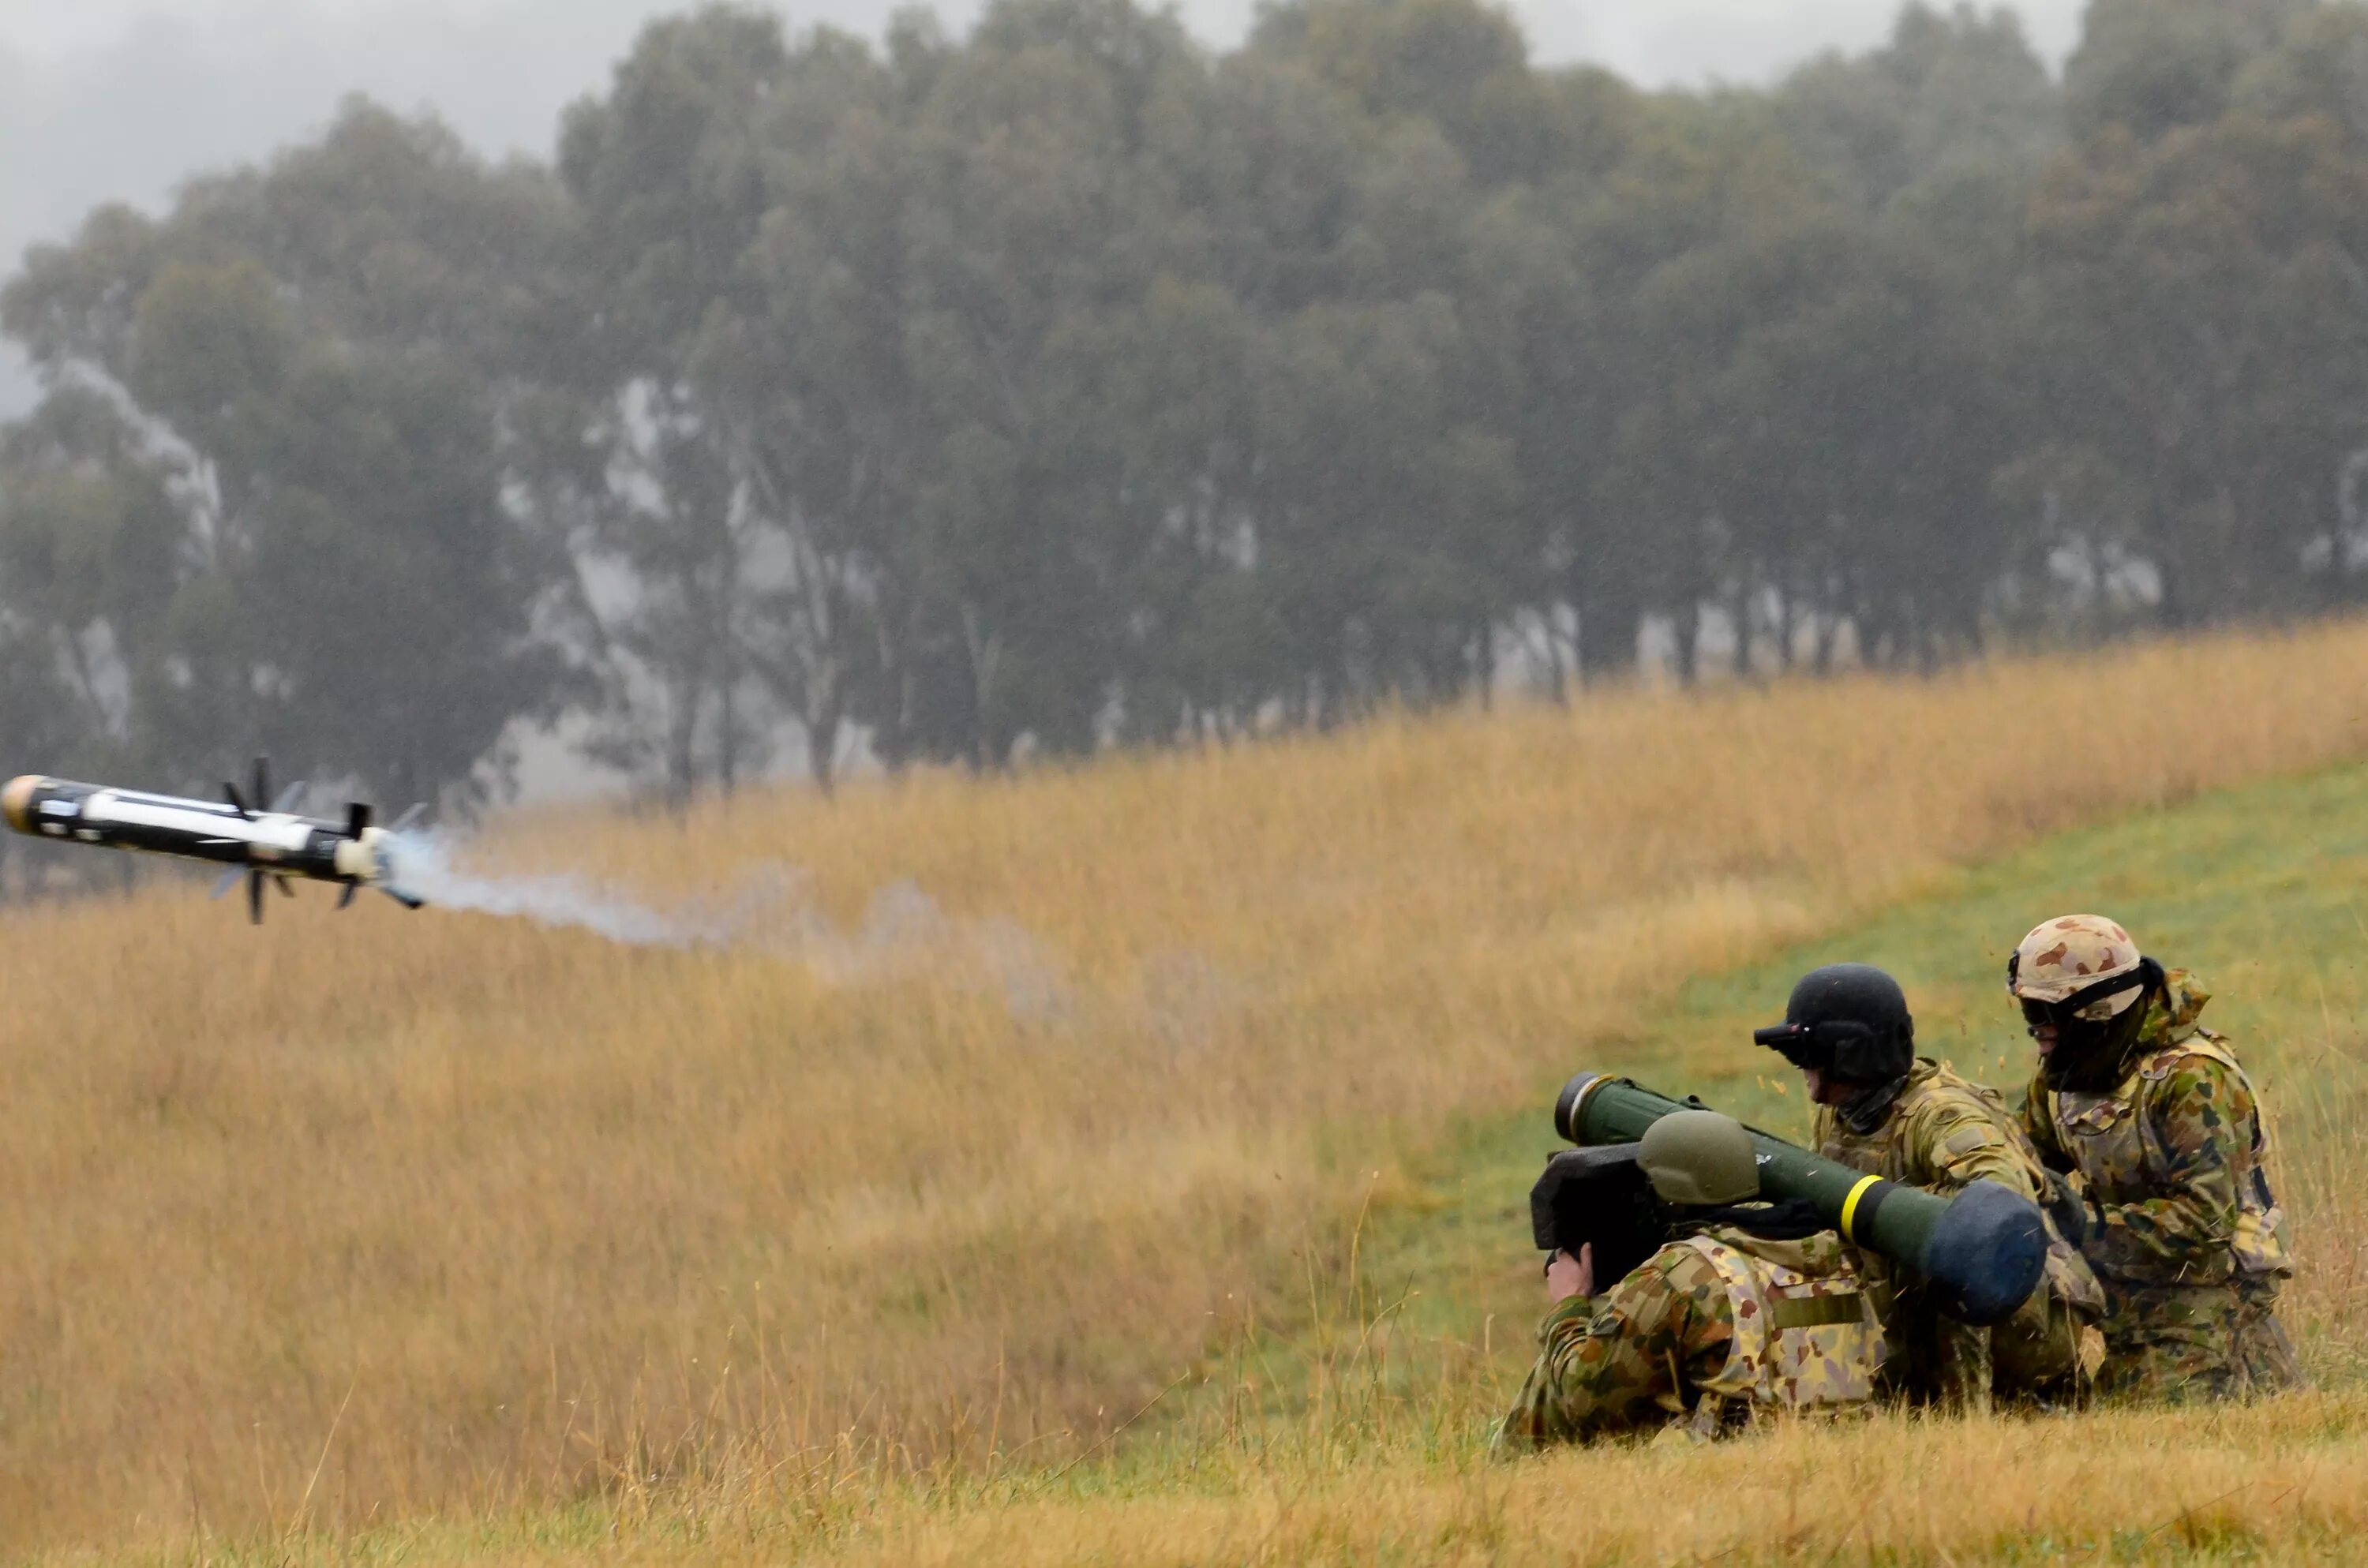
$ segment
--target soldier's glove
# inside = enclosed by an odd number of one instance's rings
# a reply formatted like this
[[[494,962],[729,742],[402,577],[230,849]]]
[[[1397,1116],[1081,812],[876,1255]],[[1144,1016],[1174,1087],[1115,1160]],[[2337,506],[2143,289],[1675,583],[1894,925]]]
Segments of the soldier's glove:
[[[2076,1187],[2064,1174],[2050,1171],[2046,1204],[2048,1213],[2066,1242],[2077,1251],[2083,1247],[2092,1229],[2091,1207],[2086,1195]],[[2100,1213],[2094,1223],[2101,1225]]]

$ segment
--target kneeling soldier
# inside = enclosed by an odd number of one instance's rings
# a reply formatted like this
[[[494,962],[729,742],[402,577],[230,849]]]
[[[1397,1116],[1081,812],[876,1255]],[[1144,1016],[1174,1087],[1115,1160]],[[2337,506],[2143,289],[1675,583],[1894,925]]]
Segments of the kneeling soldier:
[[[1591,1245],[1556,1255],[1547,1272],[1552,1307],[1538,1333],[1543,1348],[1496,1437],[1500,1450],[1676,1426],[1706,1438],[1774,1411],[1829,1414],[1867,1404],[1884,1350],[1874,1312],[1837,1238],[1806,1203],[1761,1203],[1755,1150],[1741,1124],[1711,1111],[1685,1111],[1663,1117],[1645,1133],[1636,1159],[1668,1213],[1669,1242],[1600,1297],[1593,1296]]]
[[[1801,1070],[1815,1115],[1811,1144],[1827,1160],[1947,1197],[1976,1180],[1989,1179],[2050,1210],[2078,1212],[2077,1201],[2053,1180],[2004,1105],[1939,1062],[1913,1054],[1913,1023],[1902,987],[1884,971],[1861,963],[1816,969],[1798,983],[1788,1003],[1785,1024],[1754,1035]],[[2102,1290],[2079,1254],[2051,1216],[2048,1257],[2044,1281],[2011,1318],[1993,1327],[1973,1327],[1944,1315],[1925,1287],[1877,1254],[1865,1253],[1855,1259],[1880,1312],[1889,1347],[1885,1389],[1914,1403],[1987,1411],[1994,1399],[2059,1407],[2082,1403],[2100,1344],[2093,1329],[2105,1306]]]
[[[2218,1397],[2275,1392],[2305,1379],[2273,1308],[2282,1283],[2294,1271],[2284,1213],[2271,1187],[2269,1136],[2255,1088],[2226,1040],[2195,1022],[2210,994],[2186,971],[2165,971],[2115,922],[2089,914],[2045,921],[2026,936],[2009,962],[2009,984],[2040,1053],[2021,1113],[2024,1129],[2049,1166],[2079,1175],[2089,1213],[2083,1250],[2110,1298],[2100,1392],[2162,1397]]]

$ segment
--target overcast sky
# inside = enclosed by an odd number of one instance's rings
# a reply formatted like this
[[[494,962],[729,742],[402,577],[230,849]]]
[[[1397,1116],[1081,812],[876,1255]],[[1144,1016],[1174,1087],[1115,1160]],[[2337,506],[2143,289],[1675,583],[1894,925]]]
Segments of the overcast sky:
[[[404,111],[432,108],[481,149],[547,153],[561,107],[596,86],[648,17],[685,8],[686,0],[0,0],[0,276],[13,270],[26,244],[64,235],[94,205],[119,199],[154,207],[191,174],[250,161],[323,127],[342,95],[359,90]],[[1639,81],[1763,80],[1827,48],[1862,48],[1886,32],[1898,0],[1512,0],[1543,62],[1600,61]],[[874,34],[899,0],[801,0],[787,9],[794,25],[826,22]],[[2084,0],[2016,0],[2035,42],[2055,61],[2071,45]],[[1198,37],[1222,46],[1239,41],[1255,0],[1181,0],[1181,11]],[[27,392],[21,371],[0,360],[0,415],[17,411]],[[957,29],[975,18],[980,0],[944,0],[936,8]]]

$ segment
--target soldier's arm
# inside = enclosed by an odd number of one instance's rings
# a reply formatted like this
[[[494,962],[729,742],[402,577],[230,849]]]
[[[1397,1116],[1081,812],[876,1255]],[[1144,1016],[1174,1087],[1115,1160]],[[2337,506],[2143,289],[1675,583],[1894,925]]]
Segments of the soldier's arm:
[[[1721,1356],[1732,1335],[1723,1284],[1691,1249],[1669,1248],[1642,1266],[1594,1301],[1572,1297],[1549,1312],[1539,1331],[1543,1349],[1500,1428],[1497,1447],[1517,1449],[1602,1436],[1634,1427],[1656,1426],[1684,1411],[1676,1379],[1679,1368],[1714,1350]]]
[[[2031,1173],[1998,1113],[1984,1101],[1949,1102],[1936,1108],[1922,1133],[1918,1173],[1933,1191],[1949,1195],[1976,1180],[1990,1179],[2024,1197],[2038,1199]]]
[[[2047,1092],[2043,1076],[2034,1073],[2023,1099],[2019,1119],[2022,1131],[2031,1141],[2043,1164],[2052,1170],[2069,1174],[2075,1167],[2075,1163],[2060,1144],[2047,1099]]]
[[[2243,1081],[2215,1061],[2189,1056],[2144,1095],[2135,1113],[2148,1118],[2169,1161],[2155,1196],[2139,1202],[2100,1205],[2100,1219],[2084,1250],[2094,1265],[2116,1278],[2148,1284],[2206,1284],[2226,1281],[2232,1268],[2229,1248],[2239,1211],[2232,1152],[2250,1138],[2256,1109]]]

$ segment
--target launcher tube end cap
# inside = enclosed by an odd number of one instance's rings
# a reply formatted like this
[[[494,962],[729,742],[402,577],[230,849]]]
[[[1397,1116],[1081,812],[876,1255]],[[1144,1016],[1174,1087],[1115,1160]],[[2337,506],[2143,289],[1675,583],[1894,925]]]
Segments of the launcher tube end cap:
[[[1557,1134],[1573,1144],[1584,1143],[1577,1122],[1578,1114],[1588,1097],[1604,1078],[1603,1074],[1592,1072],[1580,1072],[1569,1080],[1557,1096],[1554,1112],[1554,1121]]]
[[[4,815],[8,826],[20,834],[29,834],[36,831],[32,820],[32,809],[35,794],[47,780],[40,776],[26,775],[13,779],[0,792],[0,815]]]
[[[2010,1317],[2041,1282],[2049,1244],[2042,1215],[2034,1202],[1987,1178],[1970,1184],[1952,1199],[1934,1228],[1925,1253],[1924,1270],[1945,1312],[1972,1326],[1989,1326]]]

